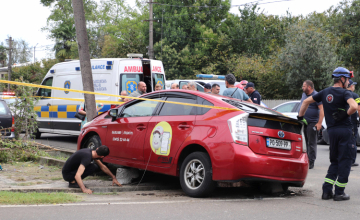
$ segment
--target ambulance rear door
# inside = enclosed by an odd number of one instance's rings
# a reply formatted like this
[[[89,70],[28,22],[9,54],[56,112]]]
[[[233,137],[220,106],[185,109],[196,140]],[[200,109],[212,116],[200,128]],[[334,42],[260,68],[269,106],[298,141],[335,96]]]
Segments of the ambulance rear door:
[[[164,68],[162,62],[158,60],[150,60],[151,73],[152,77],[152,87],[153,87],[152,91],[156,90],[155,89],[155,85],[157,84],[159,84],[161,85],[163,90],[165,90],[165,81],[166,83]]]
[[[119,69],[119,73],[120,77],[119,76],[120,83],[119,81],[120,87],[119,94],[120,96],[121,91],[126,91],[128,95],[137,90],[138,84],[140,81],[144,81],[143,70],[142,62],[141,59],[126,59],[120,61]]]

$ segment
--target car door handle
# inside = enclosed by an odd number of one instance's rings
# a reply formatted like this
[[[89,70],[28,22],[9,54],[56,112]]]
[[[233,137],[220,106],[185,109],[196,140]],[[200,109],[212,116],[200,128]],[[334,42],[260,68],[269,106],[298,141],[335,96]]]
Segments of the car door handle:
[[[147,128],[145,127],[147,126],[142,125],[138,125],[140,126],[137,126],[137,130],[141,131]]]
[[[48,102],[47,106],[51,106],[50,102],[49,104]]]
[[[102,126],[102,128],[107,128],[107,126]]]
[[[181,123],[178,127],[178,128],[183,129],[187,129],[191,127],[190,125],[182,124]]]

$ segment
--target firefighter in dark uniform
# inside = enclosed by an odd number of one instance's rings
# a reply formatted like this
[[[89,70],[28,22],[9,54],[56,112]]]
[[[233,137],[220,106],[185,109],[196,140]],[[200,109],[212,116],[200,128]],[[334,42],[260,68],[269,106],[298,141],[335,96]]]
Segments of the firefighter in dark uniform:
[[[353,77],[353,76],[348,69],[341,67],[337,67],[334,71],[332,75],[334,82],[333,86],[325,89],[316,94],[305,99],[301,107],[298,117],[300,121],[304,120],[303,117],[309,105],[314,102],[322,102],[330,141],[330,164],[323,186],[323,190],[322,199],[327,200],[333,198],[334,201],[339,201],[348,200],[351,198],[344,191],[348,181],[348,177],[350,173],[351,165],[353,160],[354,144],[353,140],[354,136],[350,119],[350,115],[354,114],[357,109],[357,105],[350,91],[346,89],[349,83],[349,79]],[[335,196],[333,193],[333,187],[335,184]]]
[[[351,81],[353,80],[349,80],[349,84],[347,89],[350,90],[353,96],[353,99],[357,102],[358,106],[358,111],[353,114],[351,116],[351,122],[353,127],[354,135],[355,133],[354,140],[354,145],[356,146],[356,141],[358,136],[358,112],[360,113],[360,99],[359,95],[354,92],[355,88],[355,85],[358,83]],[[357,151],[357,147],[356,147],[354,149],[354,159],[352,165],[353,166],[358,166],[359,164],[354,161],[356,161]]]

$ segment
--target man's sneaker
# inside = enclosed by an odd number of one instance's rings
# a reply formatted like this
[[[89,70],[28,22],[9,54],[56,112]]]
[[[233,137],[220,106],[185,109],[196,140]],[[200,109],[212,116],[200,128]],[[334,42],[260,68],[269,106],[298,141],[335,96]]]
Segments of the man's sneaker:
[[[350,196],[348,194],[344,193],[341,195],[335,195],[333,198],[334,201],[337,201],[350,200]]]
[[[328,193],[323,192],[322,197],[323,200],[328,200],[333,198],[333,193],[332,192]]]
[[[69,188],[80,188],[78,184],[76,183],[78,182],[73,183],[69,182]]]
[[[359,164],[357,163],[353,163],[352,166],[359,166]]]

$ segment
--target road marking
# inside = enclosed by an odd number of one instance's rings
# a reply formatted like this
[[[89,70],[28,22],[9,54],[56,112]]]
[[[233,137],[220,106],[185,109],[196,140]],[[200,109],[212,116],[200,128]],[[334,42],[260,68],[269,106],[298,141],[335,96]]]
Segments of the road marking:
[[[31,205],[0,205],[0,208],[15,208],[34,207],[49,207],[70,206],[80,206],[101,205],[131,205],[162,204],[166,204],[183,203],[187,203],[200,202],[204,203],[209,202],[239,202],[246,201],[269,200],[281,200],[286,198],[263,198],[261,199],[218,199],[220,200],[212,199],[202,199],[196,200],[198,199],[189,200],[167,201],[159,201],[137,202],[110,202],[88,203],[83,203],[61,204],[53,204]]]

